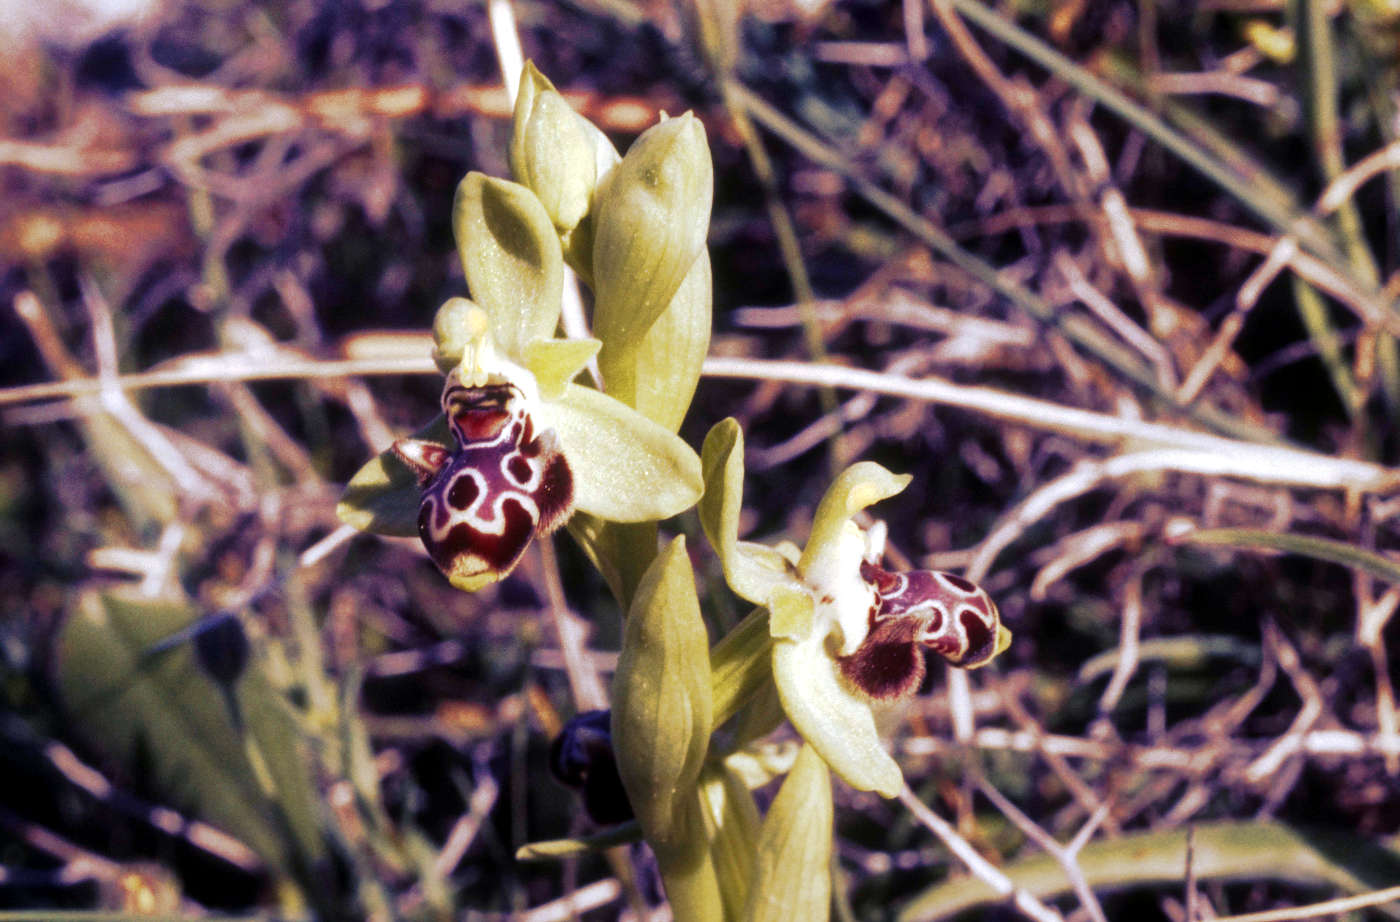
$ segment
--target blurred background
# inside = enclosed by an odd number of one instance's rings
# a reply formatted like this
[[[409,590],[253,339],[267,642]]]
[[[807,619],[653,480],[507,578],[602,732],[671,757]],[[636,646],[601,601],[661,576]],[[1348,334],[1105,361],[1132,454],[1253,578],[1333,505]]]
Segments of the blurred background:
[[[1400,599],[1399,349],[1400,8],[1383,0],[939,0],[701,2],[520,2],[494,15],[574,105],[624,147],[662,112],[696,111],[714,157],[715,358],[681,434],[693,444],[732,414],[748,435],[747,537],[801,540],[832,473],[862,457],[915,477],[906,492],[879,507],[894,564],[962,571],[989,588],[1016,637],[1008,654],[970,677],[936,668],[893,734],[896,753],[917,795],[1019,885],[1068,919],[1203,919],[1353,895],[1349,920],[1397,915],[1366,896],[1400,881],[1400,744],[1387,625]],[[465,290],[449,227],[453,189],[468,169],[505,176],[510,109],[487,5],[429,0],[9,2],[0,3],[0,605],[0,919],[183,916],[495,920],[666,918],[649,855],[627,845],[553,864],[516,861],[521,844],[595,831],[573,794],[548,777],[549,743],[615,662],[621,616],[605,585],[563,533],[500,585],[470,596],[452,590],[414,542],[345,533],[334,514],[340,487],[366,460],[437,412],[426,334],[437,305]],[[900,805],[838,787],[837,919],[1015,918]],[[743,615],[689,514],[668,527],[688,534],[715,638]]]

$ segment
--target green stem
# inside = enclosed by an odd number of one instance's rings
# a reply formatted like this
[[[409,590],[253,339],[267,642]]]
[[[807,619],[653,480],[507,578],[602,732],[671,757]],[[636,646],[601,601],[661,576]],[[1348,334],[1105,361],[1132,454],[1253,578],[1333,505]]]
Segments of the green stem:
[[[628,611],[643,576],[657,555],[658,527],[656,522],[610,523],[606,526],[606,532],[621,583],[622,597],[620,601],[624,614]]]
[[[1233,547],[1246,549],[1257,548],[1276,550],[1335,563],[1365,572],[1379,579],[1400,584],[1400,562],[1376,552],[1342,541],[1318,537],[1244,528],[1219,528],[1193,531],[1180,538],[1180,543]]]
[[[1332,324],[1326,303],[1317,290],[1295,274],[1291,279],[1296,309],[1307,333],[1328,373],[1349,418],[1356,420],[1364,400],[1344,353],[1341,341]]]
[[[687,815],[676,825],[677,835],[670,844],[652,843],[665,890],[676,922],[725,922],[724,906],[707,836],[698,789],[682,800],[680,807]]]

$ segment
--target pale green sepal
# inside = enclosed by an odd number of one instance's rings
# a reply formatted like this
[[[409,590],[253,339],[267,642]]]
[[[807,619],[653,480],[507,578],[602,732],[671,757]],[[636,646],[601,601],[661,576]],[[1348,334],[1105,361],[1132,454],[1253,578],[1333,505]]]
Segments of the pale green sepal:
[[[417,523],[421,494],[415,475],[391,450],[385,450],[365,464],[349,481],[336,508],[337,515],[342,522],[362,531],[401,537],[414,537],[418,535]],[[439,414],[431,423],[414,433],[413,438],[434,442],[449,447],[453,445],[445,417]]]
[[[766,605],[771,591],[786,575],[786,567],[781,555],[762,545],[738,541],[738,525],[742,507],[742,491],[744,476],[744,447],[742,430],[736,420],[728,417],[712,427],[703,444],[701,452],[704,490],[698,509],[703,530],[720,561],[728,584],[735,593],[754,604]]]
[[[677,431],[687,412],[700,377],[702,364],[709,347],[711,327],[711,273],[708,253],[702,250],[669,304],[633,349],[611,350],[600,355],[600,368],[608,393],[669,429]]]
[[[843,471],[826,491],[814,516],[812,531],[802,555],[799,567],[804,574],[830,567],[835,561],[827,559],[839,550],[840,540],[845,524],[854,514],[867,507],[902,491],[913,478],[908,474],[896,475],[875,462],[863,461],[850,466]]]
[[[824,638],[810,636],[800,640],[775,640],[773,654],[773,675],[785,710],[794,727],[840,777],[855,789],[874,791],[885,797],[896,797],[903,785],[902,772],[882,744],[868,699],[849,688],[837,671],[836,662],[826,646]]]
[[[593,141],[586,129],[587,122],[570,108],[565,100],[530,62],[526,62],[515,109],[509,160],[516,179],[535,193],[559,232],[565,233],[573,229],[587,213],[597,176],[597,169]]]
[[[759,836],[757,867],[743,922],[824,922],[830,915],[831,877],[834,808],[828,767],[810,745],[802,750],[769,809]]]
[[[604,342],[603,351],[625,354],[636,346],[670,302],[705,245],[713,190],[712,167],[702,124],[689,113],[650,127],[633,145],[596,194],[592,263],[595,295],[594,334]]]
[[[700,788],[702,803],[705,807],[711,854],[727,918],[740,920],[749,895],[756,863],[761,821],[753,796],[742,778],[724,763],[708,765],[700,776]]]
[[[715,551],[728,579],[735,545],[738,539],[738,525],[742,507],[742,492],[744,477],[744,440],[742,428],[732,416],[712,425],[703,442],[701,452],[704,493],[698,508],[702,528]],[[737,587],[732,587],[745,598],[757,604],[763,604],[765,597],[752,597]]]
[[[600,340],[589,338],[575,339],[539,339],[527,345],[523,358],[525,367],[535,376],[541,396],[550,400],[557,398],[597,353],[601,345]]]
[[[701,615],[684,536],[676,537],[654,560],[641,582],[628,615],[623,643],[613,684],[611,728],[618,771],[637,818],[649,842],[659,851],[682,844],[676,836],[686,830],[676,825],[685,811],[683,803],[696,797],[695,784],[708,747],[713,715],[707,633]]]
[[[459,184],[453,207],[453,226],[471,297],[490,315],[493,340],[508,357],[519,357],[530,341],[553,335],[562,305],[563,261],[559,240],[549,216],[536,196],[522,185],[472,171]]]
[[[540,429],[556,429],[573,473],[576,508],[610,521],[631,522],[660,520],[680,513],[696,503],[704,490],[699,458],[681,438],[610,397],[590,389],[570,383],[558,400],[541,403],[536,416]]]
[[[622,159],[615,147],[605,134],[590,122],[580,116],[592,143],[595,163],[596,179],[593,199],[588,214],[570,231],[561,236],[566,262],[591,289],[595,283],[592,263],[596,224],[596,206],[599,188],[604,186],[606,179]]]

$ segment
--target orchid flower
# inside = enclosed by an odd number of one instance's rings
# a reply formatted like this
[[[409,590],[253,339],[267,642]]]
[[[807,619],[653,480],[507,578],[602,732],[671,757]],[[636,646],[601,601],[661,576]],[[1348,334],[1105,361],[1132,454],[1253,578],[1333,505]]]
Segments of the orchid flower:
[[[472,591],[506,576],[534,537],[558,526],[576,510],[615,522],[653,521],[675,515],[694,504],[702,490],[698,457],[675,433],[608,395],[572,382],[602,345],[598,340],[554,338],[561,307],[564,262],[559,239],[548,213],[532,191],[515,183],[472,172],[461,182],[454,205],[454,225],[472,299],[452,298],[439,311],[434,325],[435,359],[446,375],[441,401],[443,416],[412,438],[401,439],[355,474],[338,509],[342,520],[364,530],[396,535],[419,535],[433,560],[457,588]]]
[[[728,584],[743,598],[768,610],[772,650],[772,674],[784,711],[796,729],[837,774],[854,787],[896,797],[903,784],[902,773],[880,739],[877,716],[888,705],[917,691],[925,672],[923,648],[938,653],[955,666],[972,669],[985,664],[1007,648],[1012,635],[1001,623],[997,607],[983,590],[961,577],[936,571],[888,572],[873,559],[868,534],[852,519],[861,509],[900,492],[911,480],[871,462],[857,462],[839,475],[819,504],[808,543],[800,552],[792,546],[772,548],[736,538],[743,478],[742,433],[732,419],[713,428],[702,450],[707,490],[700,506],[702,523],[721,560]]]

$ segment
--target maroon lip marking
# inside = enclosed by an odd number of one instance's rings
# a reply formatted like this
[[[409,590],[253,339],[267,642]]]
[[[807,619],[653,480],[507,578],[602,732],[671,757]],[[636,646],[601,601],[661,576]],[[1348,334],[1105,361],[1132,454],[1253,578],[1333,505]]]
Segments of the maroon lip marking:
[[[881,700],[895,700],[914,693],[922,682],[926,670],[924,654],[913,636],[918,629],[917,623],[901,619],[887,619],[873,624],[865,640],[853,655],[838,658],[838,666],[846,679],[872,697]]]
[[[871,613],[867,637],[852,655],[837,659],[841,672],[851,684],[877,700],[896,699],[914,693],[925,675],[924,647],[940,655],[956,667],[974,667],[986,663],[994,654],[1000,619],[998,608],[984,590],[965,578],[940,571],[924,570],[894,573],[868,562],[862,564],[861,575],[875,589],[877,602]]]
[[[552,430],[537,435],[518,388],[508,384],[468,388],[450,379],[441,399],[456,446],[452,451],[431,442],[404,438],[394,443],[393,452],[413,470],[422,489],[418,520],[420,536],[431,558],[450,579],[474,588],[502,577],[513,569],[534,537],[552,531],[566,519],[573,503],[572,474]]]

